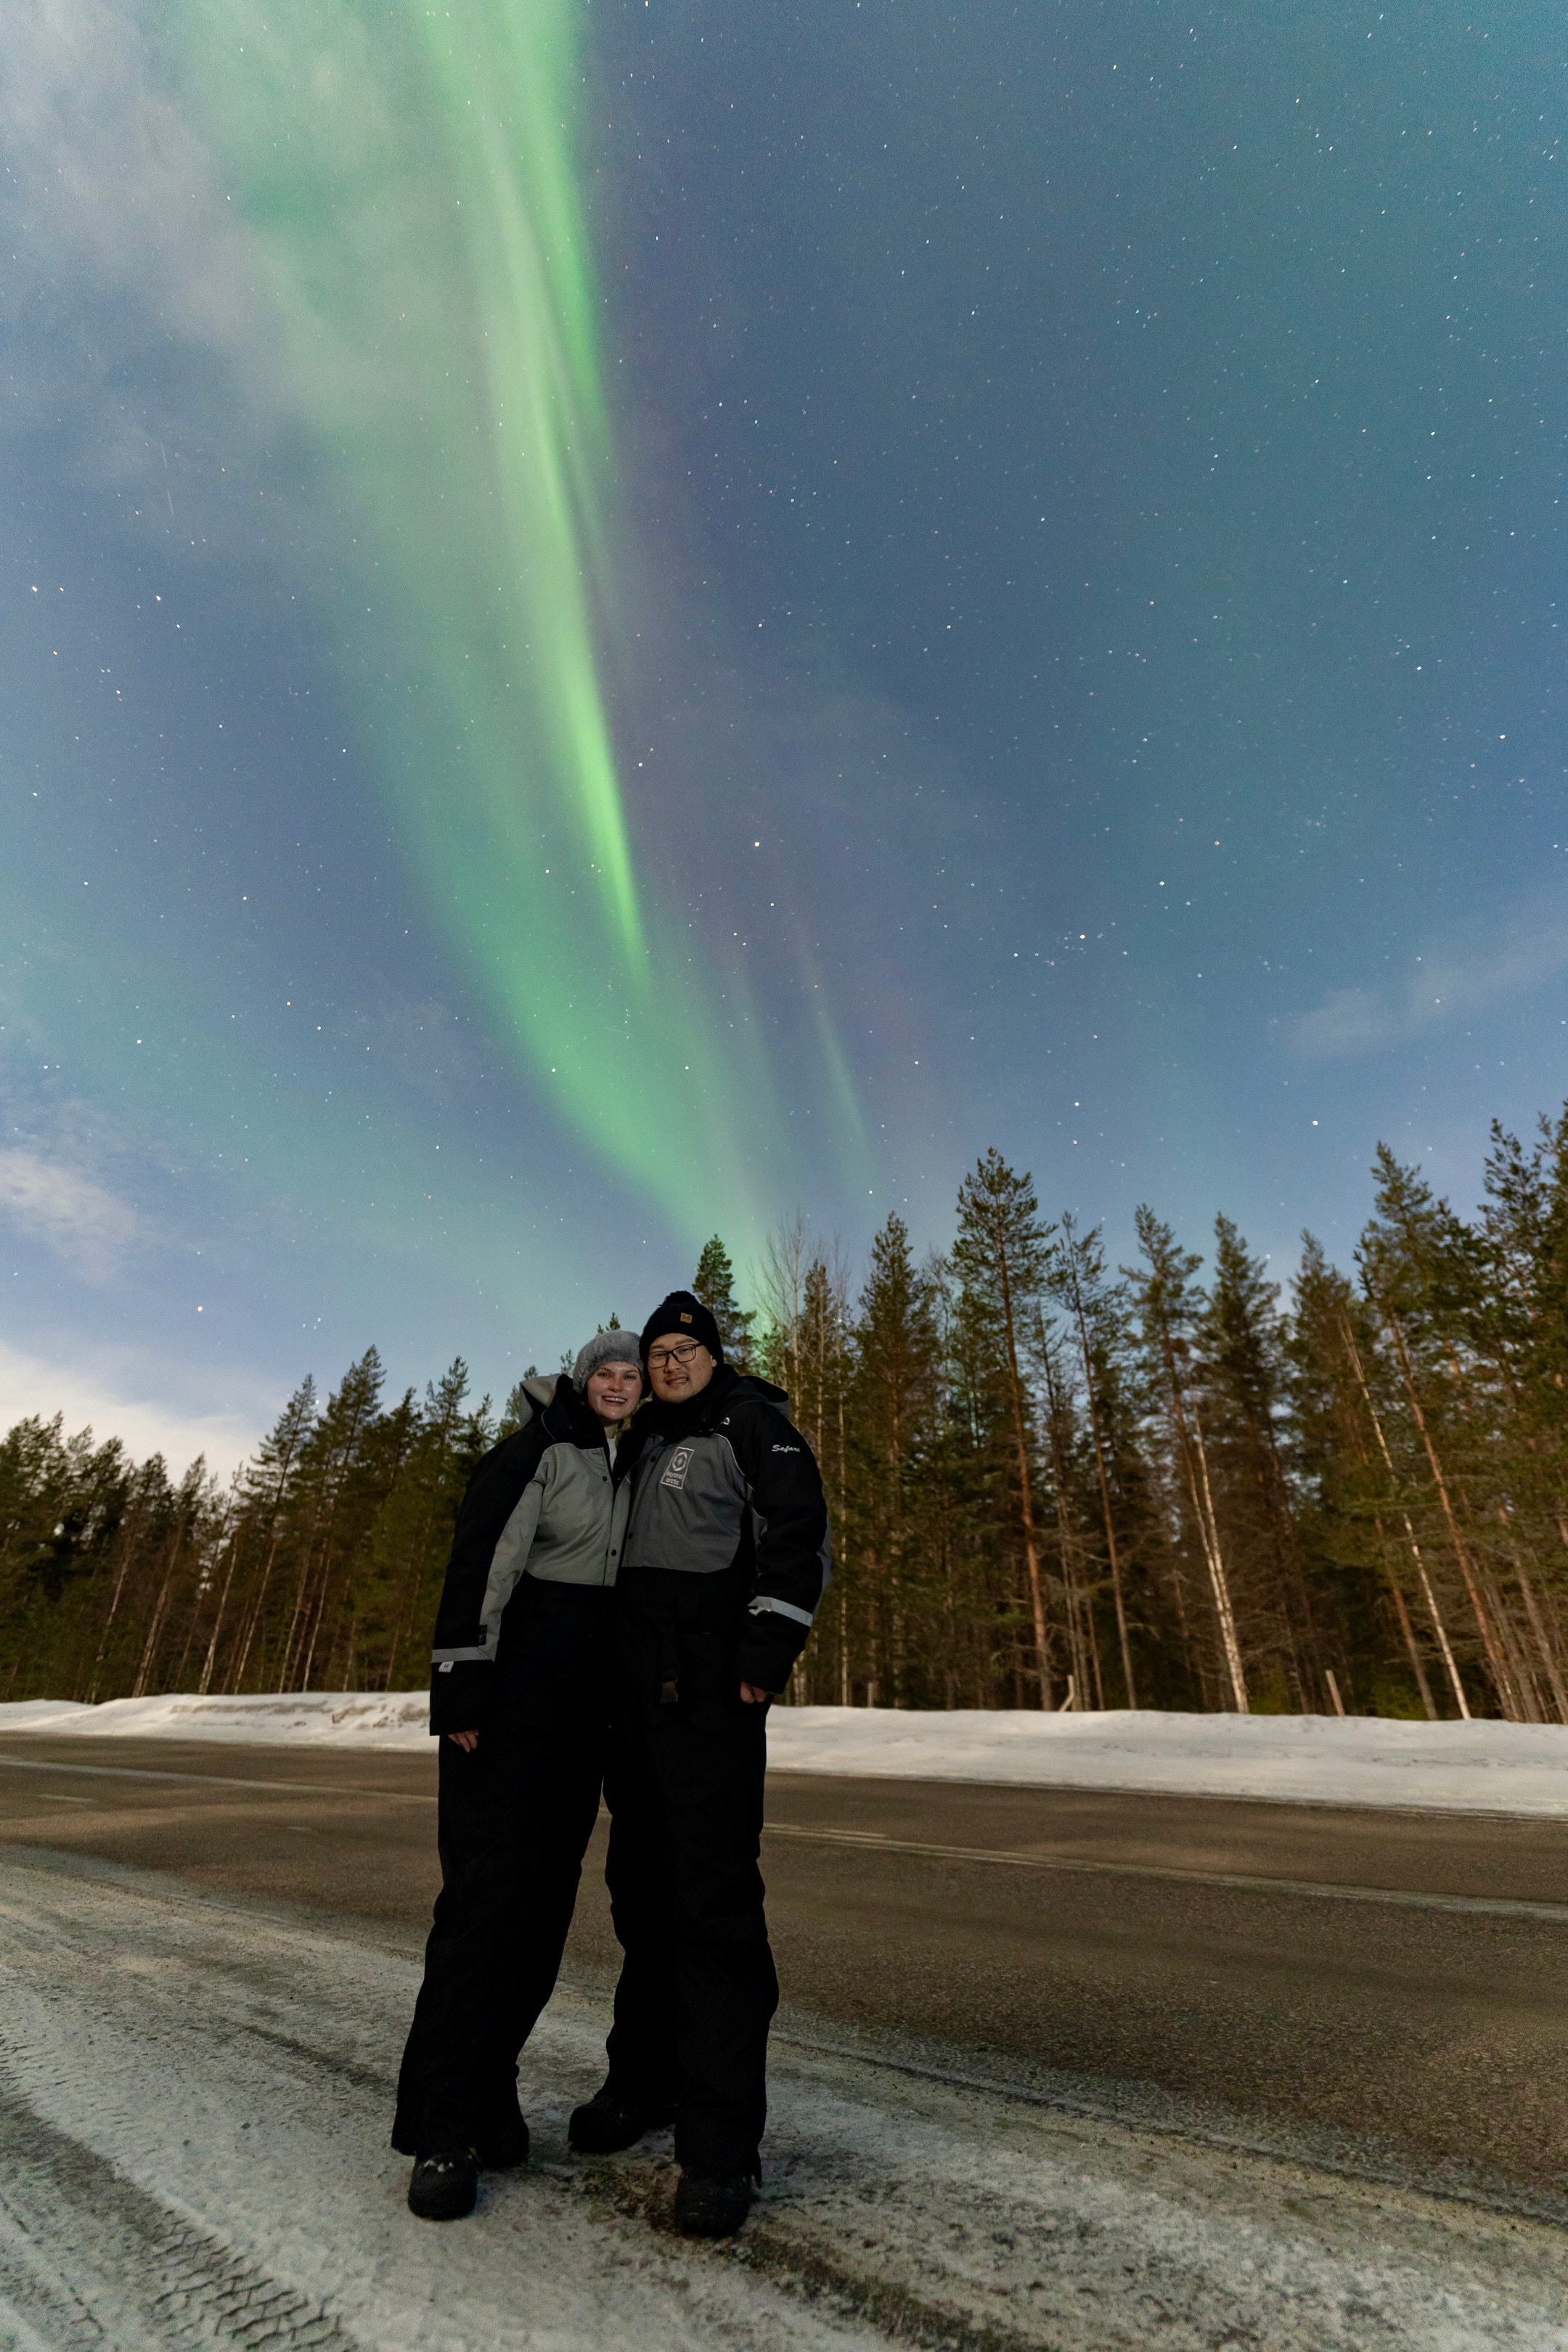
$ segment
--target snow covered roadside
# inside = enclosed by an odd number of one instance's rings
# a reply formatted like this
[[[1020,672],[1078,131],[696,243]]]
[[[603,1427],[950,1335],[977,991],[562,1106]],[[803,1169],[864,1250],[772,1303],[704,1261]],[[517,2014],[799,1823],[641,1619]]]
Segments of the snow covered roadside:
[[[227,1697],[167,1695],[86,1705],[67,1701],[37,1700],[0,1705],[0,1733],[18,1732],[209,1740],[233,1743],[363,1747],[426,1752],[429,1748],[427,1690],[383,1694],[349,1693],[270,1694]]]
[[[1208,1715],[1115,1711],[1069,1715],[1019,1711],[921,1713],[837,1708],[777,1708],[769,1724],[773,1768],[833,1774],[965,1780],[1002,1783],[1405,1808],[1568,1816],[1568,1727],[1452,1721],[1436,1724],[1358,1717]]]
[[[1097,2116],[815,2044],[798,2025],[777,2044],[766,2197],[734,2247],[694,2248],[647,2224],[668,2199],[669,2159],[659,2141],[608,2166],[572,2162],[563,2147],[564,2116],[601,2068],[605,2005],[589,1990],[558,1995],[524,2061],[522,2093],[537,2137],[533,2165],[486,2181],[475,2219],[442,2230],[413,2221],[402,2205],[407,2167],[384,2146],[394,2072],[417,1974],[415,1956],[314,1921],[301,1925],[203,1896],[184,1883],[13,1848],[0,1872],[0,2344],[25,2352],[252,2345],[393,2352],[601,2352],[627,2342],[672,2352],[846,2352],[913,2341],[970,2352],[1099,2352],[1131,2345],[1183,2352],[1245,2343],[1266,2352],[1562,2352],[1568,2328],[1563,2231],[1552,2224],[1332,2173],[1294,2158]]]
[[[1370,1718],[1126,1713],[1044,1715],[1033,1711],[933,1712],[775,1706],[770,1723],[772,1769],[848,1776],[947,1779],[1026,1785],[1552,1816],[1568,1816],[1568,1727],[1483,1722],[1432,1724]],[[428,1750],[424,1692],[203,1698],[174,1696],[110,1702],[94,1707],[40,1700],[0,1706],[0,1731]]]

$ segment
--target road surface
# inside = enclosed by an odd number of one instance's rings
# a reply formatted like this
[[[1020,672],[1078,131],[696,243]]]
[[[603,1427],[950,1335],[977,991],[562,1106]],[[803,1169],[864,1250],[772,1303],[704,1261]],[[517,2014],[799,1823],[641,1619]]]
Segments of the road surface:
[[[771,1783],[764,1865],[784,1989],[766,2200],[736,2249],[692,2249],[646,2224],[668,2192],[668,2142],[611,2165],[572,2164],[561,2142],[565,2113],[597,2079],[614,1947],[592,1857],[563,1990],[524,2064],[541,2162],[489,2183],[473,2224],[423,2231],[400,2210],[405,2168],[384,2147],[391,2085],[433,1888],[433,1769],[426,1756],[16,1736],[0,1741],[0,2345],[325,2342],[424,2346],[663,2344],[1052,2346],[1568,2346],[1564,1986],[1568,1980],[1568,1833],[1545,1823],[779,1774]]]

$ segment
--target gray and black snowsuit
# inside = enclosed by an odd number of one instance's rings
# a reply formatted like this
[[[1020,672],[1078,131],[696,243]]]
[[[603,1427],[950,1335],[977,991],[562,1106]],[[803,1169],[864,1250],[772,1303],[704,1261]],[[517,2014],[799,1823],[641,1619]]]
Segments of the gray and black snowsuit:
[[[758,1864],[763,1812],[766,1707],[741,1700],[742,1681],[777,1693],[805,1643],[827,1576],[827,1512],[812,1449],[789,1420],[784,1391],[721,1365],[707,1388],[677,1407],[645,1405],[627,1437],[637,1459],[617,1602],[619,1684],[607,1795],[613,1814],[607,1878],[625,1959],[616,1995],[606,2089],[631,2106],[679,2109],[675,2149],[681,2163],[711,2174],[755,2174],[764,2120],[767,2033],[778,1996]]]
[[[531,1419],[488,1454],[472,1475],[458,1517],[432,1651],[431,1732],[479,1731],[479,1746],[468,1754],[443,1736],[439,1754],[438,1837],[443,1882],[426,1948],[425,1977],[403,2060],[393,2146],[410,2155],[484,2145],[515,2119],[517,2056],[554,1985],[605,1772],[614,1673],[615,1591],[630,1492],[595,1418],[566,1377],[528,1382]]]

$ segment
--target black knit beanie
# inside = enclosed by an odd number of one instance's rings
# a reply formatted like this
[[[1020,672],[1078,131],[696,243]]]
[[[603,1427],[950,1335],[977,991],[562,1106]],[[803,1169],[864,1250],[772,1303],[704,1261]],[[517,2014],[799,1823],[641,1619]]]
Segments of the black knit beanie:
[[[642,1331],[639,1344],[645,1362],[650,1347],[657,1339],[669,1337],[694,1339],[706,1347],[719,1364],[724,1361],[723,1343],[713,1314],[690,1293],[683,1290],[670,1293],[652,1313]]]

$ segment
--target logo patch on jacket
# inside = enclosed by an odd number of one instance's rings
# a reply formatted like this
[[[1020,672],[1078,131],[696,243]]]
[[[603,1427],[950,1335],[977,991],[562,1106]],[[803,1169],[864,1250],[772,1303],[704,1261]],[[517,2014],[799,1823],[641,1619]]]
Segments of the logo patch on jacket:
[[[689,1446],[680,1446],[672,1450],[668,1462],[659,1482],[662,1486],[683,1489],[694,1450]]]

